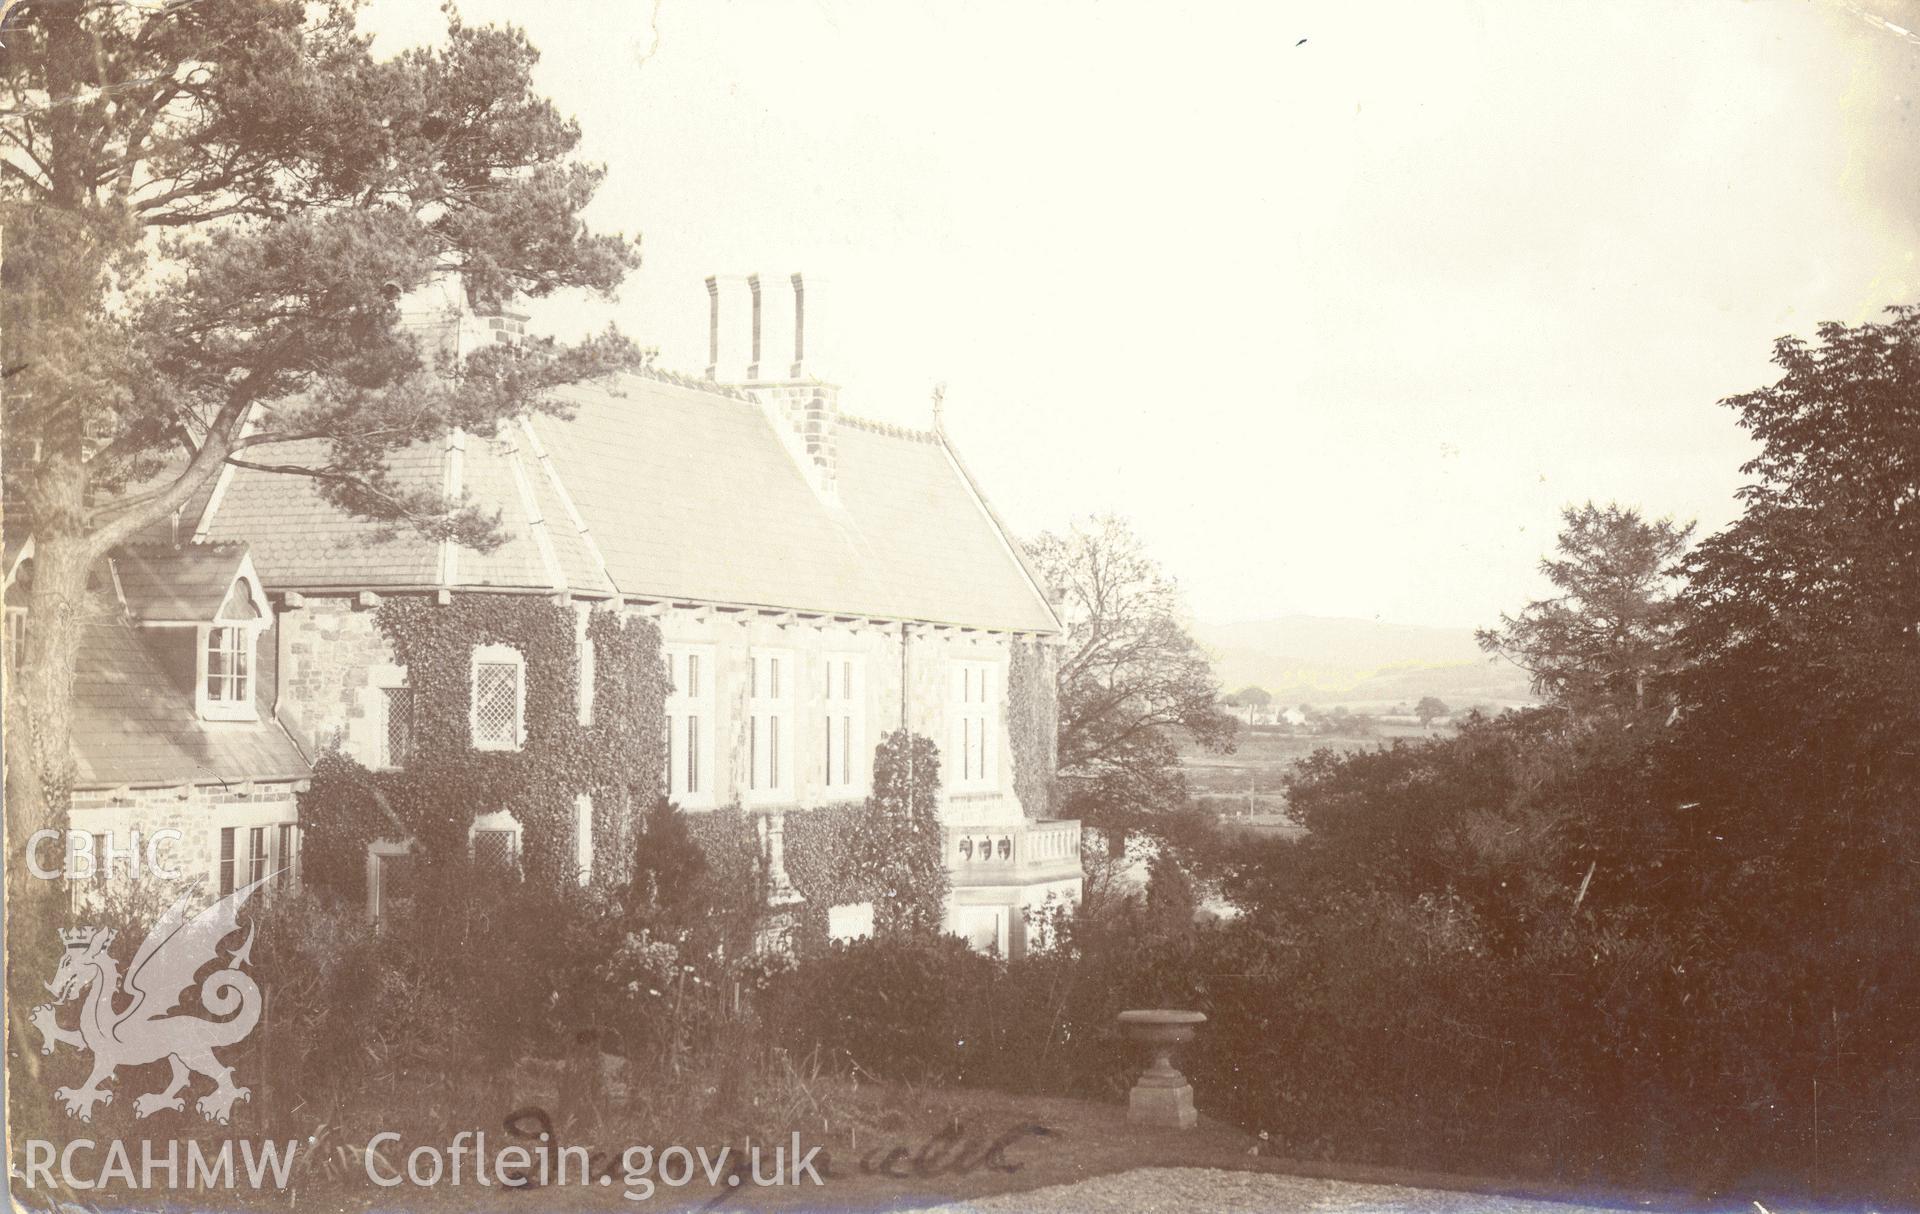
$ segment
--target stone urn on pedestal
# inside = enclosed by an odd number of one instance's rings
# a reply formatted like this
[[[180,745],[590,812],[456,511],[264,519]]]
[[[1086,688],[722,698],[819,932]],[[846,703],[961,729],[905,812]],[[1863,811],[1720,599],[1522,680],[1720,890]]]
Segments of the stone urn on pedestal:
[[[1197,1026],[1206,1020],[1204,1013],[1174,1010],[1131,1010],[1122,1012],[1117,1019],[1130,1039],[1146,1044],[1153,1061],[1132,1088],[1129,1097],[1129,1123],[1140,1125],[1180,1129],[1192,1128],[1197,1122],[1190,1083],[1171,1063],[1174,1048],[1193,1039]]]

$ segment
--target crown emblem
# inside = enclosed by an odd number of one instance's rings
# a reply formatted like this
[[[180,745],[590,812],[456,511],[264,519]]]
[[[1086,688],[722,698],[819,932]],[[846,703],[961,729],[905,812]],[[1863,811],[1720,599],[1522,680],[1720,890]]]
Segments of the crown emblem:
[[[83,948],[91,943],[96,935],[101,929],[90,927],[59,929],[59,935],[66,948],[71,949]]]

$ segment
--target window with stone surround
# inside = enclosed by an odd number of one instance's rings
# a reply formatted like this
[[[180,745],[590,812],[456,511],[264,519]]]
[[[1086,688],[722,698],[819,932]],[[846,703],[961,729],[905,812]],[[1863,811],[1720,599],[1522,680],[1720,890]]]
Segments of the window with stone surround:
[[[379,688],[379,704],[382,717],[377,766],[390,769],[404,767],[411,758],[413,751],[413,691],[408,686]]]
[[[414,866],[409,844],[380,840],[368,845],[367,880],[368,913],[377,931],[383,929],[411,906],[413,892],[411,879]]]
[[[588,634],[591,608],[584,605],[576,608],[576,636],[575,641],[578,673],[577,694],[578,723],[584,726],[592,724],[596,676],[594,646]]]
[[[274,867],[277,874],[275,884],[275,890],[298,889],[298,867],[299,855],[298,826],[294,823],[280,823],[275,826],[274,857]]]
[[[482,830],[475,832],[473,842],[473,856],[476,867],[485,871],[505,873],[512,871],[515,865],[516,837],[513,832],[506,830]]]
[[[824,784],[829,796],[856,796],[866,788],[868,767],[865,737],[865,663],[862,655],[828,654],[825,663],[823,731]]]
[[[469,829],[469,855],[477,871],[496,877],[517,876],[521,856],[522,832],[520,822],[508,811],[494,811],[476,817]]]
[[[997,718],[999,670],[995,662],[967,660],[950,663],[950,749],[947,758],[948,786],[955,791],[990,791],[998,788]]]
[[[575,846],[575,862],[577,883],[584,885],[591,883],[593,869],[593,804],[590,796],[584,792],[576,796],[573,815],[573,835]]]
[[[471,673],[470,730],[472,747],[481,750],[518,750],[525,742],[525,663],[520,651],[510,646],[486,645],[474,649]]]
[[[670,685],[666,702],[665,739],[669,797],[682,807],[708,807],[714,803],[712,763],[715,707],[713,647],[696,645],[670,645],[665,647]]]
[[[792,757],[794,741],[792,724],[793,658],[787,650],[757,649],[750,652],[748,705],[749,711],[747,744],[748,776],[745,799],[764,803],[786,800],[792,797]]]
[[[268,874],[269,853],[268,828],[263,825],[249,828],[248,874],[247,879],[249,884],[262,880]]]

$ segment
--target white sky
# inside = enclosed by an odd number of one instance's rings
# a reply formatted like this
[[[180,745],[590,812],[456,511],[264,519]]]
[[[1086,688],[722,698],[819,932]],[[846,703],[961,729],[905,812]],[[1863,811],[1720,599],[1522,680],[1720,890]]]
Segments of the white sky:
[[[609,166],[591,221],[645,237],[646,262],[612,303],[563,299],[539,306],[537,322],[566,337],[612,321],[684,372],[706,366],[706,275],[807,273],[809,348],[855,413],[924,426],[932,384],[946,382],[947,427],[1013,527],[1029,532],[1106,508],[1130,515],[1203,618],[1219,621],[1297,612],[1479,626],[1530,597],[1562,504],[1594,497],[1723,525],[1749,446],[1718,398],[1772,381],[1771,339],[1920,297],[1920,44],[1826,0],[1350,3],[995,3],[460,0],[468,22],[514,20],[544,52],[539,84],[585,128],[584,154]],[[385,52],[443,31],[437,0],[373,0],[366,18]],[[1913,0],[1866,0],[1883,17],[1920,30]]]

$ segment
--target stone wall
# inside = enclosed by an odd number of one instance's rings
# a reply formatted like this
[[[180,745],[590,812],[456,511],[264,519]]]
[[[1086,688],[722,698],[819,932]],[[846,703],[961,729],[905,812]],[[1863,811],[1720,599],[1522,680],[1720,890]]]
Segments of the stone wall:
[[[656,620],[666,647],[699,646],[704,662],[707,769],[702,797],[681,800],[688,811],[737,803],[772,814],[863,798],[870,782],[874,751],[882,736],[903,726],[934,741],[942,756],[942,820],[950,827],[1013,827],[1048,810],[1043,794],[1024,807],[1018,789],[1047,786],[1018,772],[1007,694],[1014,645],[1034,642],[976,630],[748,610],[659,605],[624,609]],[[281,718],[311,756],[336,747],[372,768],[380,761],[384,729],[383,688],[405,685],[406,675],[376,624],[374,611],[353,597],[308,595],[280,612],[277,649]],[[993,777],[987,786],[956,790],[954,662],[983,662],[993,673]],[[781,655],[788,725],[781,741],[791,779],[776,796],[749,786],[752,661],[773,654]],[[846,656],[858,657],[863,674],[857,703],[858,731],[853,787],[827,784],[828,664]],[[1022,947],[1021,911],[1046,893],[1078,896],[1078,877],[1063,882],[1057,867],[1032,873],[1033,891],[1020,886],[1028,873],[1012,874],[1005,888],[956,890],[955,911],[979,917],[995,906],[1002,948]],[[1040,669],[1050,676],[1054,656],[1042,642]],[[832,713],[844,715],[848,706],[835,701]],[[1051,701],[1039,708],[1051,720]]]
[[[270,849],[277,843],[277,826],[297,822],[296,783],[244,783],[156,789],[81,790],[72,794],[70,829],[92,836],[109,835],[114,851],[123,855],[134,847],[133,833],[138,831],[142,882],[166,881],[145,871],[149,856],[148,842],[161,830],[179,831],[179,837],[161,841],[153,853],[163,867],[176,871],[175,882],[199,881],[209,892],[218,888],[221,830],[236,829],[236,879],[242,878],[248,850],[246,831],[255,826],[268,827]],[[126,861],[116,861],[112,880],[127,881]],[[54,864],[52,844],[46,844],[41,854],[42,865]]]
[[[376,730],[383,728],[376,701],[382,687],[404,684],[404,670],[394,664],[391,645],[376,626],[373,609],[359,605],[356,597],[306,597],[299,607],[280,606],[278,618],[279,717],[309,756],[338,747],[371,766],[377,752]]]
[[[664,644],[702,646],[711,657],[715,724],[711,804],[741,803],[769,808],[803,807],[850,799],[844,790],[826,788],[826,665],[837,655],[858,655],[865,671],[861,713],[865,723],[857,795],[864,795],[879,738],[903,725],[935,742],[942,754],[943,777],[951,779],[952,664],[956,661],[980,661],[993,666],[1000,697],[992,741],[998,756],[996,789],[944,794],[943,813],[969,822],[1016,821],[1024,815],[1014,788],[1014,758],[1008,739],[1004,698],[1011,643],[1003,634],[896,624],[779,617],[756,612],[671,608],[656,614]],[[790,655],[793,767],[791,795],[774,802],[747,787],[750,662],[757,651]]]

